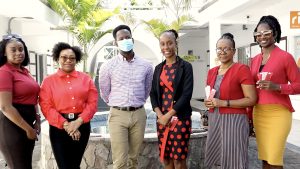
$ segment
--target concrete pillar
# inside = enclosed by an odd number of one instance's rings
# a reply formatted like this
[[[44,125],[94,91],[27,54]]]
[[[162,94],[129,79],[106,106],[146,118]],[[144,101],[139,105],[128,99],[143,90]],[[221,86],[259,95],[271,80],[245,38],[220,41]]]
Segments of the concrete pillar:
[[[216,47],[216,44],[221,35],[221,24],[219,20],[215,19],[214,20],[212,19],[209,23],[209,47],[210,53],[209,57],[210,57],[209,61],[210,67],[211,68],[215,67],[217,65],[216,58],[217,56],[215,51]]]

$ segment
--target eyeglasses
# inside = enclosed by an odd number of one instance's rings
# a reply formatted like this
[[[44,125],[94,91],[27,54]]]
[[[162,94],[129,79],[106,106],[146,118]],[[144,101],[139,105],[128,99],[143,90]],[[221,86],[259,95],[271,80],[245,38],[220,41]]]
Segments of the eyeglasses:
[[[255,32],[254,31],[253,36],[257,38],[261,38],[262,36],[266,37],[270,37],[272,33],[272,30],[265,30],[267,31]]]
[[[60,56],[60,57],[64,62],[68,60],[72,61],[70,62],[75,62],[76,61],[76,57],[70,57],[64,56]]]
[[[224,49],[220,48],[217,48],[216,51],[218,54],[224,52],[226,53],[230,51],[235,50],[235,48],[222,48]]]
[[[6,34],[8,35],[3,35],[2,38],[4,40],[9,40],[14,38],[17,39],[21,40],[22,39],[19,35],[15,34]]]

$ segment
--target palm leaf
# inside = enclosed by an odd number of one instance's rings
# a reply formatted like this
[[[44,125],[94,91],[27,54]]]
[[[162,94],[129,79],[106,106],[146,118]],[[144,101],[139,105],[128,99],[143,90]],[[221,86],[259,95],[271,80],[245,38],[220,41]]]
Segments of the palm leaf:
[[[137,23],[137,19],[135,17],[132,12],[128,12],[120,14],[117,16],[124,24],[131,25],[135,25]]]
[[[178,20],[173,21],[170,25],[171,28],[177,31],[178,31],[183,27],[185,23],[192,21],[196,21],[189,15],[183,15],[181,16],[177,19]]]
[[[159,39],[160,34],[165,30],[169,29],[169,25],[163,21],[159,19],[152,19],[148,21],[142,21],[143,23],[147,25],[147,30],[153,33],[154,36],[158,39]]]
[[[111,32],[111,29],[101,30],[102,26],[113,16],[119,13],[120,9],[118,7],[112,11],[102,9],[101,4],[98,0],[47,0],[52,9],[58,13],[63,19],[66,23],[69,32],[71,32],[77,40],[81,47],[83,47],[84,56],[87,56],[88,53],[97,42],[101,38],[107,33]],[[84,71],[86,66],[84,65]]]
[[[193,1],[189,0],[161,0],[161,3],[164,8],[166,8],[172,12],[175,16],[179,16],[186,12],[187,11],[191,8],[191,2]]]

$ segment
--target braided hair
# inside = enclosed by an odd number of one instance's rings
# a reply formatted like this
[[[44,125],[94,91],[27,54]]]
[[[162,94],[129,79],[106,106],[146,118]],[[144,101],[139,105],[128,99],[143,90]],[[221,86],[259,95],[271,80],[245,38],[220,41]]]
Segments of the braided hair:
[[[178,35],[177,31],[173,29],[171,29],[163,31],[160,35],[162,35],[164,33],[169,32],[167,33],[172,33],[174,35],[175,41],[177,41]]]
[[[273,16],[271,15],[267,15],[269,16],[265,16],[261,17],[261,18],[254,31],[255,32],[257,32],[257,27],[261,24],[267,24],[271,29],[273,33],[273,36],[276,42],[279,43],[281,38],[281,28],[280,24],[277,19]],[[254,35],[254,42],[256,42],[256,39]]]
[[[166,30],[161,33],[160,36],[165,33],[170,33],[174,35],[174,40],[176,44],[176,53],[178,56],[178,47],[177,43],[178,35],[177,31],[173,29],[168,29],[170,30]]]

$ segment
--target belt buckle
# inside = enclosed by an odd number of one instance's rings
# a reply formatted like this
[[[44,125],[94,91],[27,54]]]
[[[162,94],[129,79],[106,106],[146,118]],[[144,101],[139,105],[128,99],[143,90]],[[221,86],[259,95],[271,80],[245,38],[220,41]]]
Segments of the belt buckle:
[[[73,113],[69,113],[68,116],[69,119],[71,120],[75,118],[75,114]]]

